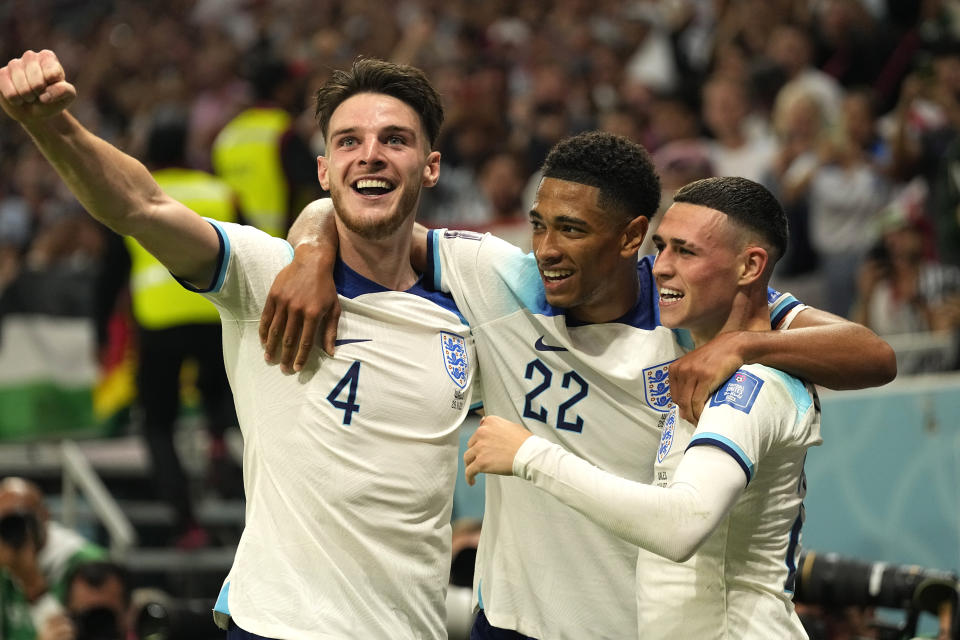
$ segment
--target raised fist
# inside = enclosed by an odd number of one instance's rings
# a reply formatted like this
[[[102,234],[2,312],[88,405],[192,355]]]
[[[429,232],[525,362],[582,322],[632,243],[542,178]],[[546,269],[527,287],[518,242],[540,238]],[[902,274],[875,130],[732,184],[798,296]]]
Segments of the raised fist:
[[[45,119],[63,111],[76,97],[76,88],[65,80],[65,71],[53,51],[43,50],[39,52],[29,51],[25,52],[22,57],[11,60],[0,71],[0,105],[9,116],[24,124]]]

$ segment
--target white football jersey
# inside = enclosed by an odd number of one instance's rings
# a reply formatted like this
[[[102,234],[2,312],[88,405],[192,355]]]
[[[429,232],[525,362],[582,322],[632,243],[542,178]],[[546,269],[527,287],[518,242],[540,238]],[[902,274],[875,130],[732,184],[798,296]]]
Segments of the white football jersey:
[[[457,463],[458,427],[468,409],[476,364],[470,331],[449,296],[424,289],[419,283],[405,292],[386,290],[338,262],[335,275],[342,312],[334,358],[315,349],[302,373],[288,376],[265,362],[258,335],[259,316],[274,277],[293,257],[289,244],[253,228],[211,221],[222,240],[222,261],[213,288],[203,294],[217,306],[222,316],[225,362],[244,439],[245,528],[215,610],[233,617],[241,628],[264,637],[305,639],[339,637],[427,639],[446,638],[444,601],[450,562],[450,514]]]
[[[547,305],[535,258],[488,234],[435,230],[428,235],[428,270],[437,288],[451,293],[472,328],[482,369],[481,390],[486,413],[521,423],[534,433],[617,475],[650,484],[661,429],[670,405],[667,365],[686,351],[677,339],[692,347],[688,335],[659,326],[657,294],[652,275],[652,256],[638,261],[639,293],[635,307],[615,322],[583,325],[565,317],[563,310]],[[580,514],[521,478],[487,475],[484,517],[474,583],[475,599],[492,625],[545,640],[635,638],[637,625],[634,589],[637,548],[601,528]],[[792,296],[771,294],[771,315],[780,327],[803,307]]]
[[[685,451],[694,446],[713,446],[729,454],[741,467],[748,485],[729,513],[690,559],[679,564],[640,548],[637,568],[637,597],[640,639],[701,638],[705,640],[791,638],[808,637],[793,609],[792,597],[803,517],[803,499],[806,489],[803,467],[807,449],[821,443],[819,403],[814,388],[778,370],[754,364],[739,369],[709,400],[696,427],[679,418],[674,408],[665,423],[655,465],[655,483],[667,487]]]

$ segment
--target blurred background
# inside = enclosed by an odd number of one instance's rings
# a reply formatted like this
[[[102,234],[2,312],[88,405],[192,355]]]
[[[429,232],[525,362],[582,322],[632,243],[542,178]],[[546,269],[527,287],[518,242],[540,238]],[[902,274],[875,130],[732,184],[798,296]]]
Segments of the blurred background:
[[[662,178],[664,210],[682,184],[711,175],[740,175],[765,183],[783,202],[791,222],[791,243],[772,284],[809,304],[863,323],[888,339],[898,355],[898,380],[878,390],[822,394],[825,445],[809,453],[806,592],[798,592],[814,638],[897,638],[942,632],[960,568],[960,77],[960,2],[953,0],[473,0],[195,0],[4,0],[0,5],[0,60],[48,47],[58,54],[80,95],[72,110],[91,130],[146,163],[163,187],[207,216],[248,222],[281,237],[302,205],[319,196],[314,157],[324,152],[310,99],[329,74],[363,54],[423,68],[445,100],[441,180],[423,199],[419,220],[425,224],[489,231],[529,249],[528,211],[538,180],[538,167],[555,141],[584,130],[603,129],[630,137],[650,150]],[[136,596],[127,614],[147,619],[141,637],[219,638],[208,615],[243,525],[243,495],[238,463],[242,447],[222,369],[216,312],[183,294],[147,255],[89,218],[14,122],[0,119],[0,476],[25,476],[40,489],[51,518],[109,552]],[[457,487],[456,510],[454,585],[469,586],[470,548],[482,517],[482,488]],[[451,638],[469,621],[469,596],[451,605]],[[0,533],[31,530],[30,519],[6,525],[0,508]]]

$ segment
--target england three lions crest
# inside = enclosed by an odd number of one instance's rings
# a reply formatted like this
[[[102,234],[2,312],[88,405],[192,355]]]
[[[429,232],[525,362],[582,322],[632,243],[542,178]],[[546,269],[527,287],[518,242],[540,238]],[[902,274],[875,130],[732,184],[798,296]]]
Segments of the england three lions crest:
[[[643,369],[643,374],[645,401],[651,408],[659,412],[664,413],[668,411],[672,403],[668,377],[668,368],[671,361]]]
[[[441,345],[443,361],[447,372],[456,385],[462,389],[466,387],[469,367],[468,353],[465,339],[459,335],[441,330]]]
[[[676,412],[670,412],[665,422],[661,436],[661,440],[658,448],[657,459],[658,463],[662,463],[665,458],[670,451],[674,441],[676,426]]]

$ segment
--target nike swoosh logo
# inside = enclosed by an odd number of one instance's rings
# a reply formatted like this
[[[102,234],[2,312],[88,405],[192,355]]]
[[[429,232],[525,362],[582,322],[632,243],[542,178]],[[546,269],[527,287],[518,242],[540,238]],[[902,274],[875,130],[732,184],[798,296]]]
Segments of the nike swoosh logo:
[[[335,346],[339,346],[348,344],[365,342],[373,340],[371,339],[336,339],[335,342]]]
[[[543,341],[543,336],[540,336],[535,343],[535,349],[539,351],[568,351],[568,349],[562,347],[547,345]]]

